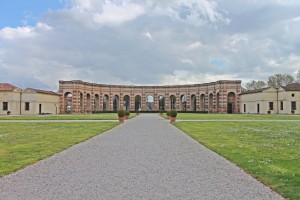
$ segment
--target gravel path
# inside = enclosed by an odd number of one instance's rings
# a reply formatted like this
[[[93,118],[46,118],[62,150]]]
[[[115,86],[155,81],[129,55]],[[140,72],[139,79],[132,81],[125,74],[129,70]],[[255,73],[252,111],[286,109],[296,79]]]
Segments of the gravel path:
[[[71,200],[108,199],[106,200],[165,199],[175,200],[180,199],[262,199],[284,199],[245,173],[240,169],[223,158],[212,152],[199,144],[184,133],[173,126],[167,121],[155,114],[143,114],[109,131],[70,148],[69,149],[17,172],[0,179],[0,200],[15,200],[24,199],[33,200],[38,199]]]

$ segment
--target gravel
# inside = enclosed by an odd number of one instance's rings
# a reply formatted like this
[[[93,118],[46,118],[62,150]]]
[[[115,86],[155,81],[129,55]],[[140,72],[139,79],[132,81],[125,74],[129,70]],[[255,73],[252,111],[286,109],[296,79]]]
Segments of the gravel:
[[[109,200],[158,199],[168,199],[172,200],[181,199],[264,199],[283,199],[282,197],[247,174],[241,169],[215,153],[207,149],[162,118],[155,114],[143,114],[113,129],[82,143],[76,145],[62,152],[0,179],[0,200],[19,200],[52,199],[58,200],[105,199]]]

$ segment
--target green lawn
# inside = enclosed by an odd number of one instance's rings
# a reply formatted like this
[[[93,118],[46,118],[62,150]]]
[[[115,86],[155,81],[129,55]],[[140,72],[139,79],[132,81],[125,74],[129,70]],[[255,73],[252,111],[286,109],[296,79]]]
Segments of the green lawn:
[[[244,122],[178,122],[173,124],[182,130],[199,142],[209,148],[241,167],[253,176],[278,192],[288,199],[300,199],[300,122]],[[232,115],[232,119],[243,115]],[[222,115],[216,115],[217,120]],[[205,115],[211,118],[214,118],[210,115]],[[283,118],[287,118],[291,116],[283,116]],[[181,113],[177,116],[183,116]],[[198,118],[197,115],[192,118]],[[258,119],[262,117],[257,115]]]
[[[84,114],[86,115],[81,114],[59,115],[43,115],[25,116],[0,116],[0,120],[116,120],[119,118],[118,117],[117,113],[102,113],[100,114]],[[131,113],[130,116],[130,118],[134,117],[137,115],[135,113]]]
[[[186,120],[233,120],[300,120],[300,115],[278,115],[274,114],[270,115],[247,114],[204,114],[198,113],[200,114],[190,113],[179,113],[178,112],[177,119]]]
[[[85,122],[77,123],[61,123],[57,122],[51,123],[14,123],[4,122],[0,124],[0,177],[6,175],[26,166],[34,163],[40,160],[50,156],[67,148],[77,143],[79,143],[95,136],[118,125],[118,122],[111,122],[99,123],[95,122],[83,123]]]

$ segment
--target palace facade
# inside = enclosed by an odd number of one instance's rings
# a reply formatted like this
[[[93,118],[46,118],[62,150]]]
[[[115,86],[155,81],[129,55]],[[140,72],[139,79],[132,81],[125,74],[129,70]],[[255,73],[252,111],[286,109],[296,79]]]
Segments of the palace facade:
[[[206,111],[210,113],[240,113],[240,104],[241,82],[240,80],[222,80],[214,82],[201,84],[179,85],[153,86],[137,86],[115,85],[109,85],[85,82],[80,80],[64,81],[59,81],[60,107],[60,113],[66,113],[70,112],[75,113],[87,113],[101,111],[116,111],[119,109],[123,109],[133,111],[154,111],[174,109],[181,111]]]

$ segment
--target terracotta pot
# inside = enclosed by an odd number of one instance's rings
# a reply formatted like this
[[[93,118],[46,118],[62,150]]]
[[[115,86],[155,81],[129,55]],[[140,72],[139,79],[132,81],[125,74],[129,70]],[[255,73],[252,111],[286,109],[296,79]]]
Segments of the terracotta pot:
[[[119,117],[119,122],[123,123],[125,119],[125,117]]]
[[[168,117],[170,118],[170,122],[176,122],[176,117]]]
[[[125,115],[125,119],[126,121],[129,117],[130,116]]]

